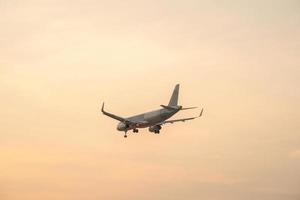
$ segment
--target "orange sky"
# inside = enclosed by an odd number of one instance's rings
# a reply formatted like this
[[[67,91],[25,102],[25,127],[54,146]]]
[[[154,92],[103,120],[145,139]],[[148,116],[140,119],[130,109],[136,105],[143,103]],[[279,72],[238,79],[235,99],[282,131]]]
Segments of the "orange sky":
[[[194,200],[251,200],[255,199],[274,200],[295,200],[300,198],[300,109],[300,57],[300,5],[298,1],[219,1],[143,1],[47,0],[0,0],[0,107],[1,111],[0,126],[0,200],[97,200],[101,199],[118,200],[147,199]],[[100,115],[99,108],[104,100],[108,110],[122,116],[128,116],[158,108],[160,104],[166,104],[176,83],[181,83],[180,102],[183,106],[199,106],[205,109],[203,118],[188,122],[164,126],[160,135],[151,134],[146,129],[137,134],[132,134],[125,140],[122,133],[116,131],[116,121]],[[184,111],[173,118],[196,116],[201,109]]]

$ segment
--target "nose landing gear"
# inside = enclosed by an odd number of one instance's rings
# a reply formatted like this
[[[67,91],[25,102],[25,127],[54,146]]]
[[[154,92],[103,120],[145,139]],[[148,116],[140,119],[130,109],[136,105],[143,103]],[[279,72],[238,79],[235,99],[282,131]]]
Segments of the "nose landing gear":
[[[133,129],[134,134],[135,133],[138,133],[140,131],[137,129]],[[127,138],[127,131],[129,130],[125,130],[124,138]]]

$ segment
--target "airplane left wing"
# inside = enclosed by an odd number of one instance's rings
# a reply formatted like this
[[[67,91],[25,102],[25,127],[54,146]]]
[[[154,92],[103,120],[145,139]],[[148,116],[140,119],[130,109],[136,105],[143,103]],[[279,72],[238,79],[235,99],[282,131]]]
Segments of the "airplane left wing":
[[[158,125],[163,125],[168,123],[172,123],[170,124],[177,122],[185,122],[186,121],[195,119],[201,117],[203,113],[203,107],[199,115],[200,116],[195,117],[185,118],[172,120],[168,120],[161,123]]]
[[[133,122],[127,119],[116,115],[105,111],[104,108],[104,103],[102,104],[102,108],[101,110],[103,114],[112,118],[121,122],[123,122],[130,125],[131,124],[136,124],[136,122]]]

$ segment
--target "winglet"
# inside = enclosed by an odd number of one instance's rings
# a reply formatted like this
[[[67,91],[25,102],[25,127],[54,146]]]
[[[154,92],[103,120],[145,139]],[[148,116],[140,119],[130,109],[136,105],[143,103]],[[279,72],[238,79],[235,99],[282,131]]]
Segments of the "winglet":
[[[200,118],[202,116],[203,112],[203,108],[202,108],[200,113],[199,116]]]
[[[104,102],[103,102],[101,111],[104,112]]]

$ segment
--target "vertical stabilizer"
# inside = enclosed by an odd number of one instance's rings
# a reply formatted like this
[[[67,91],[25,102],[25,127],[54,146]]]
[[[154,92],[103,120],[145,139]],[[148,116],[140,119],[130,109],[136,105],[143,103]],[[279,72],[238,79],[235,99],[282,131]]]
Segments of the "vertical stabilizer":
[[[179,84],[177,84],[174,89],[170,100],[168,106],[177,106],[178,104],[179,87]]]

